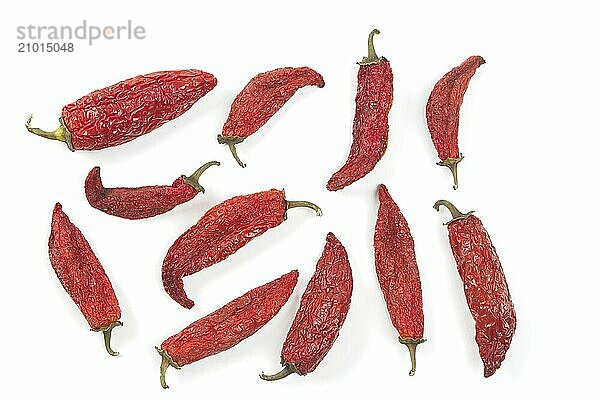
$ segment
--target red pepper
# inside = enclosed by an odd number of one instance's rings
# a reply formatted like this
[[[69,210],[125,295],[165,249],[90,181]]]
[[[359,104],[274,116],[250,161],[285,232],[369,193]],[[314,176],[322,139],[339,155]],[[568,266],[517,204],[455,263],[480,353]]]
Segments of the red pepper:
[[[457,210],[455,206],[446,200],[440,200],[433,205],[437,211],[442,205],[448,208],[452,215],[452,220],[447,223],[448,227],[450,245],[457,265],[459,274],[463,282],[466,299],[475,323],[476,333],[475,337],[484,366],[484,377],[490,377],[499,368],[508,350],[516,329],[516,316],[515,311],[502,267],[494,246],[488,234],[481,221],[471,213],[464,214]]]
[[[238,157],[235,145],[240,143],[257,131],[262,126],[293,96],[298,89],[310,85],[322,88],[325,84],[323,78],[319,73],[308,67],[293,68],[285,67],[262,73],[255,76],[250,81],[236,97],[232,104],[228,118],[223,127],[222,132],[217,138],[220,144],[227,144],[233,156],[241,167],[247,166]]]
[[[448,167],[452,172],[454,181],[454,189],[458,189],[457,164],[464,158],[459,151],[458,140],[459,115],[464,96],[470,80],[478,67],[486,62],[481,56],[471,56],[459,66],[454,68],[438,81],[431,92],[426,108],[426,119],[433,143],[441,161],[437,165]]]
[[[123,325],[120,321],[121,311],[111,283],[104,270],[81,231],[73,224],[62,210],[61,203],[56,203],[52,217],[51,232],[49,240],[49,258],[59,280],[66,291],[85,317],[92,331],[103,332],[106,350],[110,355],[115,356],[120,353],[112,351],[110,346],[111,332],[114,327]]]
[[[149,186],[133,188],[105,188],[100,177],[100,167],[96,166],[89,173],[85,182],[85,192],[87,200],[91,206],[110,215],[133,220],[147,218],[168,212],[178,205],[191,200],[199,193],[204,193],[204,189],[199,183],[198,179],[205,170],[211,166],[221,164],[212,160],[199,168],[189,177],[183,175],[175,180],[171,186]]]
[[[375,230],[374,243],[376,272],[392,323],[399,333],[399,341],[408,347],[411,359],[411,370],[409,375],[414,375],[416,368],[416,346],[423,342],[424,321],[422,295],[420,277],[414,247],[414,242],[408,224],[397,205],[390,195],[385,185],[381,184],[379,188],[379,197],[380,205]]]
[[[387,147],[389,126],[388,121],[388,114],[391,108],[393,99],[393,76],[390,64],[385,58],[377,56],[373,45],[373,36],[380,32],[376,29],[370,33],[368,40],[368,56],[359,62],[358,83],[355,103],[356,107],[353,128],[353,141],[348,158],[344,166],[331,177],[327,184],[327,190],[336,191],[342,189],[360,179],[370,172],[384,155]]]
[[[202,71],[190,69],[172,71],[156,72],[128,79],[103,89],[97,90],[64,107],[59,128],[52,132],[30,127],[31,116],[25,125],[29,132],[46,138],[65,142],[70,150],[97,150],[122,144],[148,133],[187,111],[198,100],[215,87],[217,82],[215,76]]]
[[[332,347],[346,318],[349,309],[353,287],[352,273],[345,248],[333,234],[329,233],[326,239],[325,247],[316,267],[316,271],[309,282],[300,302],[299,308],[285,340],[281,354],[282,371],[273,375],[260,374],[261,379],[269,381],[281,379],[293,373],[304,375],[314,371]]]
[[[223,260],[269,229],[277,226],[285,220],[288,209],[298,207],[308,207],[314,210],[318,215],[322,215],[320,208],[313,203],[302,201],[287,201],[283,191],[273,189],[271,190],[232,198],[221,203],[208,210],[200,220],[177,239],[168,251],[162,265],[162,277],[165,290],[174,300],[186,308],[193,308],[194,302],[188,298],[183,285],[183,277],[188,276],[213,265]]]
[[[166,339],[157,350],[162,357],[162,361],[160,369],[160,378],[162,387],[166,389],[165,372],[170,365],[179,370],[183,366],[229,349],[255,333],[275,316],[287,301],[294,290],[298,277],[298,271],[294,270],[273,281],[251,290],[245,294],[233,300],[221,308],[191,324],[180,332]]]

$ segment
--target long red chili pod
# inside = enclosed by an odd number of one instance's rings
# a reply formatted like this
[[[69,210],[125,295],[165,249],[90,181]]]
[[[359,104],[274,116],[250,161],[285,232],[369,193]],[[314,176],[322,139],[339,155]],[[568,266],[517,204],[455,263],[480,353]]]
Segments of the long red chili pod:
[[[416,346],[423,342],[424,321],[422,295],[420,277],[414,247],[414,242],[407,222],[385,186],[382,183],[379,187],[379,198],[380,204],[375,228],[374,243],[376,272],[392,323],[399,333],[399,341],[407,346],[411,360],[411,368],[409,375],[414,375],[416,368]]]
[[[336,191],[342,189],[360,179],[370,172],[384,155],[387,147],[389,126],[388,121],[388,115],[392,105],[393,97],[393,76],[390,64],[384,57],[378,57],[374,49],[373,37],[380,32],[376,29],[370,33],[368,40],[368,55],[359,63],[357,92],[355,101],[356,105],[353,127],[353,141],[348,158],[344,166],[331,177],[327,184],[327,190]]]
[[[27,131],[46,138],[65,142],[70,150],[97,150],[122,144],[148,133],[187,111],[193,104],[216,86],[217,79],[209,73],[193,69],[157,72],[138,76],[125,80],[108,87],[95,91],[64,107],[59,121],[60,125],[55,131],[49,132],[30,126],[31,115],[26,124]]]
[[[222,132],[217,138],[219,143],[227,145],[238,164],[242,167],[247,166],[238,157],[235,145],[241,143],[260,128],[301,88],[307,86],[316,86],[320,88],[324,87],[325,83],[322,76],[314,70],[308,67],[293,68],[288,66],[255,75],[233,101],[229,115],[223,127]]]
[[[472,56],[443,76],[435,85],[428,100],[426,108],[426,119],[433,143],[441,161],[436,164],[447,167],[452,171],[454,182],[454,189],[458,188],[457,164],[465,157],[459,152],[458,141],[459,115],[464,96],[470,80],[478,67],[486,62],[481,56]]]
[[[91,206],[110,215],[132,220],[148,218],[168,212],[177,206],[191,200],[199,193],[204,193],[204,189],[199,183],[199,179],[203,172],[211,166],[221,164],[218,162],[212,161],[203,165],[189,176],[183,175],[175,180],[172,185],[150,186],[131,188],[104,188],[100,174],[100,167],[96,166],[89,173],[85,182],[85,192],[87,200]]]
[[[112,350],[110,346],[111,332],[114,327],[123,325],[120,320],[121,314],[119,304],[110,281],[101,265],[81,231],[73,224],[62,210],[61,204],[57,203],[54,208],[49,241],[49,256],[51,264],[58,278],[65,290],[80,310],[87,321],[92,331],[98,331],[103,333],[106,351],[111,355],[116,357],[119,353]]]
[[[233,300],[219,309],[191,324],[180,332],[166,339],[157,350],[162,358],[160,370],[160,379],[162,387],[166,389],[170,386],[166,385],[165,372],[170,365],[179,370],[183,366],[229,349],[255,333],[274,317],[291,296],[298,279],[298,271],[294,270],[277,279],[254,289]]]
[[[515,311],[502,267],[494,246],[488,234],[481,221],[471,212],[464,214],[457,210],[455,206],[446,200],[440,200],[433,205],[437,211],[440,206],[445,206],[452,213],[452,219],[447,223],[450,245],[457,265],[459,274],[463,282],[466,299],[472,315],[475,321],[475,337],[484,366],[484,377],[490,377],[499,368],[506,355],[515,332],[517,321]]]
[[[193,308],[194,302],[188,298],[183,285],[183,278],[215,264],[223,260],[268,230],[281,224],[287,217],[287,210],[296,207],[307,207],[313,209],[317,215],[322,215],[321,209],[313,203],[302,201],[287,201],[283,191],[273,189],[267,191],[235,197],[225,201],[209,209],[206,213],[198,222],[179,237],[169,249],[163,262],[162,269],[163,286],[171,298],[186,308]]]
[[[310,280],[300,301],[300,305],[282,348],[281,361],[284,369],[273,375],[260,374],[261,379],[269,381],[279,380],[293,373],[304,375],[314,371],[332,347],[346,318],[350,305],[353,287],[352,273],[345,248],[333,233],[328,233],[324,250],[317,264],[315,272]]]

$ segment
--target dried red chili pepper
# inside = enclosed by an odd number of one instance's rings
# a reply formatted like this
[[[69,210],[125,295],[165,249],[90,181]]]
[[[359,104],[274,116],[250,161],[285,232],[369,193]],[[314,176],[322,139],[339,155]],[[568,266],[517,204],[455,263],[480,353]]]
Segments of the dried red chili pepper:
[[[103,332],[106,351],[114,357],[120,353],[111,350],[110,343],[112,329],[117,326],[123,326],[120,320],[121,314],[119,304],[109,279],[86,239],[78,228],[74,225],[63,211],[60,203],[56,203],[52,217],[51,232],[49,240],[49,256],[51,264],[56,273],[59,280],[66,291],[85,317],[92,331]]]
[[[293,373],[304,375],[314,371],[332,347],[346,318],[349,309],[353,287],[352,273],[345,248],[333,233],[328,233],[324,250],[317,264],[315,272],[309,282],[301,300],[300,305],[282,348],[281,359],[283,370],[273,375],[260,374],[261,379],[269,381],[281,379]]]
[[[440,79],[433,88],[426,106],[426,119],[433,143],[441,161],[436,164],[447,167],[452,171],[454,182],[454,189],[458,188],[457,165],[465,157],[459,152],[458,141],[458,132],[460,108],[470,80],[478,67],[486,62],[481,56],[471,56],[459,66],[454,68]]]
[[[489,377],[499,368],[508,350],[516,329],[516,316],[515,311],[502,267],[494,246],[488,234],[481,221],[471,212],[464,214],[457,210],[455,206],[446,200],[440,200],[433,205],[436,210],[441,206],[445,206],[452,213],[452,219],[447,223],[449,234],[450,245],[457,264],[459,274],[463,282],[466,299],[475,323],[476,333],[475,337],[484,366],[484,376]]]
[[[191,200],[199,193],[204,193],[204,189],[199,183],[199,178],[206,169],[214,165],[220,165],[219,161],[211,161],[198,168],[192,175],[188,176],[183,175],[175,180],[171,186],[149,186],[133,188],[105,188],[102,183],[100,172],[100,167],[96,166],[89,173],[85,182],[85,192],[87,200],[91,206],[110,215],[133,220],[147,218],[168,212],[178,205]]]
[[[416,368],[416,345],[423,343],[424,319],[420,277],[414,247],[414,242],[407,222],[385,186],[382,183],[379,187],[379,199],[380,203],[374,237],[375,262],[376,272],[392,323],[399,333],[399,341],[407,346],[411,359],[411,368],[409,375],[414,375]]]
[[[373,37],[380,32],[376,29],[370,33],[368,40],[368,56],[363,58],[359,65],[357,92],[355,101],[356,105],[353,127],[353,141],[348,158],[344,166],[331,177],[327,184],[327,190],[336,191],[342,189],[360,179],[370,172],[384,155],[387,147],[389,126],[388,121],[388,115],[392,105],[393,97],[393,76],[390,64],[384,57],[378,57],[373,46]]]
[[[164,288],[171,298],[186,308],[193,308],[194,302],[188,298],[183,285],[183,277],[188,276],[213,265],[223,260],[269,229],[278,226],[287,218],[287,210],[296,207],[307,207],[313,209],[318,216],[322,215],[321,209],[313,203],[302,201],[287,201],[283,191],[273,189],[264,192],[234,197],[211,208],[206,213],[198,222],[179,237],[168,251],[162,265],[162,276]]]
[[[238,157],[235,145],[241,143],[259,129],[293,96],[298,89],[310,85],[322,88],[325,84],[323,78],[319,73],[308,67],[293,68],[288,66],[255,75],[233,101],[228,118],[223,127],[222,132],[217,138],[219,143],[227,145],[238,164],[242,167],[247,166]]]
[[[170,366],[179,369],[183,366],[227,350],[252,335],[273,318],[287,301],[294,290],[298,277],[298,271],[294,270],[277,279],[254,289],[235,299],[219,309],[191,324],[180,332],[165,340],[157,350],[162,358],[160,370],[160,377],[162,388],[168,388],[165,378],[166,369]]]
[[[65,142],[70,150],[97,150],[122,144],[148,133],[184,113],[198,100],[215,87],[217,82],[214,76],[206,72],[191,69],[149,73],[125,80],[103,89],[97,90],[64,107],[59,121],[60,125],[55,131],[49,132],[30,127],[31,115],[26,124],[27,131],[46,138]]]

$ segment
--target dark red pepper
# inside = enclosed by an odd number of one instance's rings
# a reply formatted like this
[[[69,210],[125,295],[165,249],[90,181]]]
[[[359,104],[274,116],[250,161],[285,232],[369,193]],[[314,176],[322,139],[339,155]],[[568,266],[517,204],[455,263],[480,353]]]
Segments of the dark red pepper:
[[[122,144],[148,133],[187,111],[193,104],[216,86],[217,81],[214,76],[206,72],[191,69],[185,70],[155,72],[128,79],[103,89],[97,90],[64,107],[62,111],[59,128],[52,132],[30,127],[31,116],[25,125],[30,132],[46,138],[65,142],[70,150],[97,150]]]
[[[457,210],[455,206],[446,200],[440,200],[433,205],[437,211],[441,205],[447,207],[452,215],[452,220],[447,223],[450,245],[457,265],[459,274],[463,282],[466,299],[472,315],[475,321],[475,337],[484,366],[484,377],[490,377],[499,368],[506,355],[515,332],[517,321],[515,311],[502,267],[494,246],[488,234],[481,221],[471,212],[464,214]]]
[[[380,32],[376,29],[370,33],[368,40],[368,56],[359,62],[358,83],[355,103],[356,107],[353,128],[353,141],[348,158],[344,166],[331,177],[327,184],[327,190],[336,191],[342,189],[360,179],[370,172],[384,155],[387,147],[389,127],[388,122],[388,115],[392,105],[393,97],[393,76],[390,64],[385,58],[377,56],[373,45],[373,36]]]
[[[199,193],[204,193],[204,189],[199,183],[198,179],[205,170],[211,166],[221,164],[212,160],[199,168],[189,177],[183,175],[175,180],[171,186],[149,186],[133,188],[105,188],[102,183],[100,172],[100,167],[96,166],[89,173],[85,182],[85,192],[87,200],[91,206],[110,215],[133,220],[147,218],[168,212],[178,205],[191,200]]]
[[[222,132],[217,138],[220,144],[227,144],[233,156],[241,167],[247,166],[238,157],[235,146],[257,131],[261,127],[293,96],[298,89],[310,85],[322,88],[325,84],[323,78],[319,73],[308,67],[293,68],[288,66],[255,75],[233,101],[228,118],[223,127]]]
[[[288,209],[298,207],[308,207],[314,210],[318,216],[322,214],[320,208],[313,203],[302,201],[287,201],[283,191],[273,189],[267,191],[235,197],[225,201],[209,209],[201,219],[177,239],[168,251],[162,265],[162,277],[165,290],[174,300],[186,308],[193,308],[194,302],[188,298],[183,285],[183,277],[188,276],[213,265],[223,260],[269,229],[277,226],[285,220]]]
[[[433,88],[426,106],[426,119],[433,143],[441,161],[436,164],[447,167],[452,171],[454,182],[454,189],[458,188],[457,165],[464,158],[459,151],[458,142],[459,115],[464,96],[470,80],[478,67],[486,62],[481,56],[471,56],[459,66],[454,68],[440,79]]]
[[[397,205],[390,195],[385,185],[381,184],[379,188],[379,199],[380,203],[374,236],[375,266],[378,279],[392,323],[399,333],[399,341],[408,347],[411,359],[411,370],[409,375],[414,375],[416,368],[416,346],[423,342],[424,321],[422,295],[420,277],[414,247],[414,242],[408,224]]]
[[[299,308],[285,340],[281,354],[281,362],[284,368],[279,373],[272,375],[260,374],[261,379],[269,381],[281,379],[293,373],[304,375],[314,371],[332,347],[346,318],[349,309],[353,287],[352,273],[345,248],[333,234],[329,233],[326,239],[325,247],[316,267],[316,271],[309,282],[300,302]]]
[[[66,291],[85,317],[92,331],[98,331],[103,333],[106,350],[110,355],[115,356],[120,353],[112,351],[110,346],[111,332],[114,327],[123,325],[120,321],[121,311],[111,283],[104,270],[81,231],[73,224],[62,210],[61,204],[57,203],[54,208],[49,241],[49,258],[59,280]]]
[[[298,271],[294,270],[273,281],[251,290],[245,294],[233,300],[219,309],[191,324],[180,332],[166,339],[157,350],[162,357],[162,361],[160,369],[160,378],[162,387],[166,389],[165,373],[169,366],[179,369],[183,366],[227,350],[252,335],[273,318],[287,301],[294,290],[298,277]]]

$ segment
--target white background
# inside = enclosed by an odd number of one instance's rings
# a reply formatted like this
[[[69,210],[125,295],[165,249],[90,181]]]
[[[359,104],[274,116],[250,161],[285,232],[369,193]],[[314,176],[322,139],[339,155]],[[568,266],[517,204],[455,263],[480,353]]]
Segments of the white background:
[[[587,2],[453,2],[346,2],[338,6],[319,1],[223,4],[215,2],[137,4],[130,2],[20,2],[2,13],[2,204],[1,373],[3,398],[58,395],[64,398],[204,398],[396,398],[508,398],[529,395],[583,395],[595,385],[598,355],[598,234],[597,177],[599,68],[597,12]],[[215,74],[219,85],[182,117],[126,145],[95,152],[69,152],[64,144],[43,140],[25,132],[25,117],[33,112],[35,126],[54,128],[62,106],[93,90],[144,72],[195,67]],[[162,289],[159,266],[170,244],[211,206],[232,196],[272,188],[285,188],[289,199],[313,200],[325,210],[322,219],[305,210],[291,210],[287,222],[258,238],[225,261],[186,280],[186,289],[197,306],[187,311],[171,300]],[[495,376],[484,380],[470,316],[442,223],[450,217],[431,208],[436,199],[447,198],[463,210],[475,209],[493,238],[507,277],[518,318],[517,331],[505,362]],[[273,383],[260,381],[257,373],[277,371],[281,344],[330,230],[346,245],[354,272],[355,289],[348,318],[332,350],[313,374]],[[159,358],[153,347],[170,335],[255,286],[273,279],[296,267],[301,272],[296,293],[271,323],[232,350],[168,373],[169,391],[161,390],[158,377]],[[409,378],[408,351],[397,342],[374,274],[372,240],[377,207],[376,184],[384,181],[411,225],[422,279],[427,342],[419,347],[417,375]],[[51,211],[56,200],[83,231],[110,276],[122,307],[124,327],[114,330],[113,345],[122,355],[113,359],[104,352],[100,334],[93,333],[61,287],[49,263],[47,249]],[[374,26],[382,30],[375,42],[378,52],[390,60],[394,74],[395,102],[390,114],[390,140],[386,155],[371,174],[338,194],[325,191],[326,179],[345,162],[350,144],[358,60],[366,54],[366,37]],[[326,88],[304,88],[256,134],[238,148],[247,168],[241,170],[216,139],[236,94],[254,74],[278,67],[309,65],[324,75]],[[92,167],[100,164],[106,186],[167,184],[212,158],[223,163],[201,177],[207,193],[161,217],[129,222],[103,214],[87,205],[83,192],[83,179]],[[460,190],[453,192],[449,171],[434,164],[437,160],[424,120],[424,106],[433,84],[449,69],[475,53],[487,60],[472,79],[461,111],[460,148],[466,158],[460,165]],[[146,27],[146,40],[97,41],[92,47],[78,40],[73,54],[17,54],[16,25],[80,25],[83,19],[100,26],[132,22]]]

